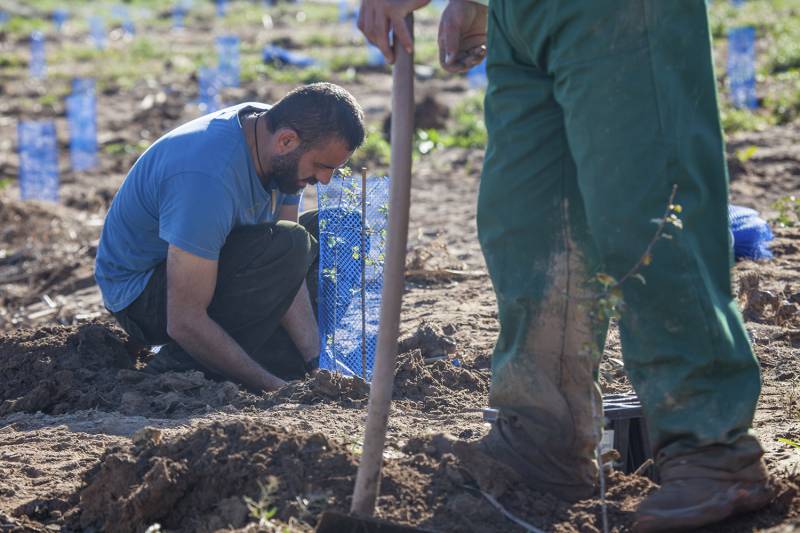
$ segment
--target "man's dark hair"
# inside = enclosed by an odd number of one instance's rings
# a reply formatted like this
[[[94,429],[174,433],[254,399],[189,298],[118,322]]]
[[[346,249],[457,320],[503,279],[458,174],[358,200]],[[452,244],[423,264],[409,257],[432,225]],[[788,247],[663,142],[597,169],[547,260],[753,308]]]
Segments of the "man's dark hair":
[[[340,86],[329,83],[315,83],[294,89],[274,105],[266,114],[268,129],[273,133],[284,127],[293,129],[298,135],[305,149],[316,147],[332,138],[339,138],[345,142],[349,150],[353,151],[361,145],[365,136],[363,111],[352,95]]]

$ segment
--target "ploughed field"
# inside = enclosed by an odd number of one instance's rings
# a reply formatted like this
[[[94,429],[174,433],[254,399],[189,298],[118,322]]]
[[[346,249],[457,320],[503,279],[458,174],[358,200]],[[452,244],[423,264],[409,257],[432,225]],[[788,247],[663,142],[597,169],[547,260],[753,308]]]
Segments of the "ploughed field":
[[[136,16],[136,37],[127,41],[112,24],[107,51],[96,51],[87,41],[86,6],[75,2],[73,16],[60,34],[45,22],[49,64],[45,82],[28,79],[28,32],[49,15],[54,4],[44,1],[10,3],[10,18],[0,30],[0,382],[0,531],[142,531],[155,524],[169,531],[312,531],[323,509],[348,510],[359,455],[369,387],[365,382],[325,372],[270,394],[254,395],[230,383],[213,382],[194,372],[150,376],[140,371],[152,355],[132,345],[103,308],[91,271],[104,215],[130,164],[160,134],[198,115],[196,67],[215,58],[213,35],[234,32],[241,38],[242,86],[223,90],[225,102],[273,101],[299,83],[322,80],[340,83],[360,100],[371,128],[367,146],[354,157],[354,167],[366,164],[373,174],[387,171],[387,144],[383,138],[392,84],[388,68],[369,66],[364,42],[350,21],[339,21],[337,4],[308,2],[264,7],[258,2],[231,2],[226,18],[215,17],[213,4],[196,1],[182,32],[171,31],[170,11],[159,2],[132,2],[150,11]],[[407,267],[400,344],[378,516],[436,531],[521,532],[480,491],[495,495],[507,511],[541,529],[561,532],[602,530],[600,499],[589,499],[570,506],[498,476],[468,476],[457,458],[436,448],[429,435],[444,431],[472,441],[488,431],[480,413],[488,400],[490,354],[498,329],[494,297],[476,239],[475,203],[485,140],[480,114],[480,91],[435,67],[435,7],[417,16],[417,133]],[[767,509],[714,527],[713,531],[791,531],[800,517],[797,471],[800,450],[778,439],[800,440],[800,221],[791,209],[775,204],[800,190],[800,51],[782,50],[784,34],[800,26],[800,13],[786,2],[752,2],[739,13],[715,1],[713,16],[717,65],[724,65],[725,29],[739,21],[758,25],[761,111],[745,112],[723,106],[733,203],[756,208],[774,227],[773,259],[766,262],[742,261],[734,267],[734,285],[763,373],[763,389],[755,424],[781,490]],[[60,146],[61,203],[20,202],[15,132],[17,120],[55,118]],[[74,75],[97,78],[99,165],[95,170],[77,173],[69,170],[64,98]],[[636,504],[656,486],[646,478],[614,472],[608,478],[606,502],[611,530],[628,531]],[[616,331],[612,329],[600,369],[604,392],[629,392]],[[261,47],[271,43],[325,60],[323,66],[301,69],[261,65]],[[725,100],[724,74],[720,68],[721,99]],[[460,367],[435,356],[458,358]],[[308,193],[305,207],[314,205],[314,193]]]

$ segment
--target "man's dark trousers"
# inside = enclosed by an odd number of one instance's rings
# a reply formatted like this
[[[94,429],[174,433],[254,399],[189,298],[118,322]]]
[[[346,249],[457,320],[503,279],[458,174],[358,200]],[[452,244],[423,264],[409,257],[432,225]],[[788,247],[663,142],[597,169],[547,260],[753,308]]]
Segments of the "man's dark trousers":
[[[208,313],[252,358],[270,372],[285,380],[302,378],[305,372],[303,358],[280,323],[305,278],[313,304],[316,300],[318,260],[318,220],[316,211],[309,211],[300,216],[300,224],[285,221],[238,227],[230,233],[220,254],[216,288]],[[167,335],[167,287],[166,262],[157,267],[142,294],[124,310],[114,313],[115,318],[131,337],[144,345],[165,345],[146,368],[159,372],[169,371],[202,370],[210,377],[219,378],[218,374],[203,367]]]

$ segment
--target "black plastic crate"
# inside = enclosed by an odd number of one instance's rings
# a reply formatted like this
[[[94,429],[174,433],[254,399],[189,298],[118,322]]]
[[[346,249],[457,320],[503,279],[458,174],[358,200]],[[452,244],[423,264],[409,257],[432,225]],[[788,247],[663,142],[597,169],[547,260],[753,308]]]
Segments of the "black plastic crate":
[[[606,431],[613,431],[613,448],[620,453],[621,470],[627,473],[634,472],[649,459],[653,458],[652,450],[647,430],[647,424],[642,412],[641,405],[637,396],[633,393],[627,394],[610,394],[603,397],[603,404]],[[655,480],[657,473],[652,464],[639,473]]]

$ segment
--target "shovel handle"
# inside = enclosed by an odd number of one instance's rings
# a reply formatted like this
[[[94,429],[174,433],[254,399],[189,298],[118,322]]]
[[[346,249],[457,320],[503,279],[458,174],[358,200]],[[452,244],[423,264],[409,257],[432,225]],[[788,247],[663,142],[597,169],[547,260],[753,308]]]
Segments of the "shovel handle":
[[[385,258],[379,333],[369,398],[367,420],[362,453],[357,474],[350,513],[366,516],[373,514],[379,490],[385,435],[389,417],[398,339],[400,314],[403,289],[409,215],[414,111],[413,60],[395,38],[394,47],[396,60],[393,68],[392,115],[390,135],[391,151],[390,166],[391,186],[388,231]],[[405,21],[413,38],[413,19],[410,13]]]

